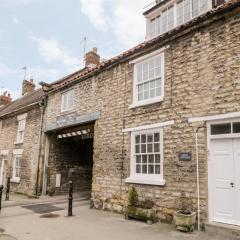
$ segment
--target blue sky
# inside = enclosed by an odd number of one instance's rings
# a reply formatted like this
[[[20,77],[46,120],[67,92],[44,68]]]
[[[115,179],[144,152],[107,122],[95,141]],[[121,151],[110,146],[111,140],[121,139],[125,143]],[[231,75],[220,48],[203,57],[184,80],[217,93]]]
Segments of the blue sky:
[[[102,58],[109,58],[135,45],[140,42],[144,41],[145,29],[145,20],[142,14],[144,6],[152,2],[152,0],[71,0],[64,1],[54,0],[0,0],[0,88],[3,87],[11,92],[14,98],[19,97],[21,93],[21,85],[24,75],[22,67],[27,66],[27,78],[32,78],[37,82],[42,81],[51,82],[79,69],[83,66],[83,46],[82,41],[85,35],[87,38],[87,51],[96,46]]]

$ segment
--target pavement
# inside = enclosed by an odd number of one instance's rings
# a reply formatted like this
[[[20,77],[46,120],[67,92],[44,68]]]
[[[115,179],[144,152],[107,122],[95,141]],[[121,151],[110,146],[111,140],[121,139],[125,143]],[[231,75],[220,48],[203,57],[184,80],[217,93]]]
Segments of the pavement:
[[[73,212],[74,216],[67,218],[67,196],[61,196],[59,197],[47,197],[40,199],[30,199],[22,197],[17,197],[8,202],[3,202],[3,207],[0,216],[0,240],[78,240],[82,239],[87,240],[108,240],[112,239],[117,240],[178,240],[222,240],[219,237],[207,235],[206,233],[196,231],[190,234],[182,233],[175,230],[174,226],[160,223],[149,225],[143,222],[129,220],[125,220],[123,216],[119,214],[91,209],[89,207],[89,200],[84,196],[74,196]]]

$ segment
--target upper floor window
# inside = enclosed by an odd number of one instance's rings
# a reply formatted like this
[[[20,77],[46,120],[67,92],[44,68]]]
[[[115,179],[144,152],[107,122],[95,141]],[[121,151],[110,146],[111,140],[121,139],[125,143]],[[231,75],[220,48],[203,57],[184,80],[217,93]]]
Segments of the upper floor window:
[[[149,22],[147,29],[148,33],[147,38],[153,38],[170,30],[180,25],[185,23],[198,16],[206,12],[212,8],[212,0],[172,0],[167,6],[163,6],[157,11],[147,17]]]
[[[150,56],[152,57],[145,56],[145,59],[139,62],[136,62],[134,68],[134,73],[133,106],[139,106],[152,103],[157,102],[162,100],[164,95],[164,53],[157,54],[157,56],[155,52],[155,55]]]
[[[15,143],[23,143],[25,134],[26,120],[27,114],[23,114],[23,115],[18,116],[18,123],[17,138],[17,142]]]
[[[61,110],[62,112],[69,111],[73,110],[74,106],[74,90],[72,90],[74,89],[70,90],[66,92],[65,91],[62,95],[62,101]]]

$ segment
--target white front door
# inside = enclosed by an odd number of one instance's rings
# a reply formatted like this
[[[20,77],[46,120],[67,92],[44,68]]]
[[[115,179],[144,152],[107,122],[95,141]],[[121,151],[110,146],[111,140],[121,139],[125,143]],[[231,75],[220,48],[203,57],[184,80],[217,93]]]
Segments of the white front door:
[[[3,185],[5,188],[6,182],[6,169],[7,161],[5,157],[2,157],[1,161],[0,162],[0,168],[1,166],[0,171],[0,185]]]
[[[236,218],[237,216],[236,224],[239,225],[240,225],[240,139],[235,139],[234,142],[234,151],[235,169],[235,182],[236,200]]]
[[[212,202],[213,214],[213,221],[231,224],[240,224],[240,209],[239,205],[240,199],[240,139],[234,139],[230,138],[228,139],[215,139],[211,140],[211,150],[212,172],[212,192],[210,193]]]

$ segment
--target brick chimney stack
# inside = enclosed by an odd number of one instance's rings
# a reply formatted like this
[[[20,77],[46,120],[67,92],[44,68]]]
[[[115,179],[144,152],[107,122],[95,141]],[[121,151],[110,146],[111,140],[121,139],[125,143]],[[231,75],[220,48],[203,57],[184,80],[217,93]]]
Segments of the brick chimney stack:
[[[12,102],[12,99],[10,93],[9,94],[6,90],[4,93],[0,95],[0,107],[2,107]]]
[[[97,52],[98,52],[98,50],[95,46],[90,52],[86,53],[85,58],[85,67],[93,67],[99,64],[100,62],[100,57]]]
[[[33,79],[28,80],[30,81],[26,80],[23,80],[22,85],[22,96],[26,95],[27,94],[35,91],[35,89],[36,85],[34,84]]]

